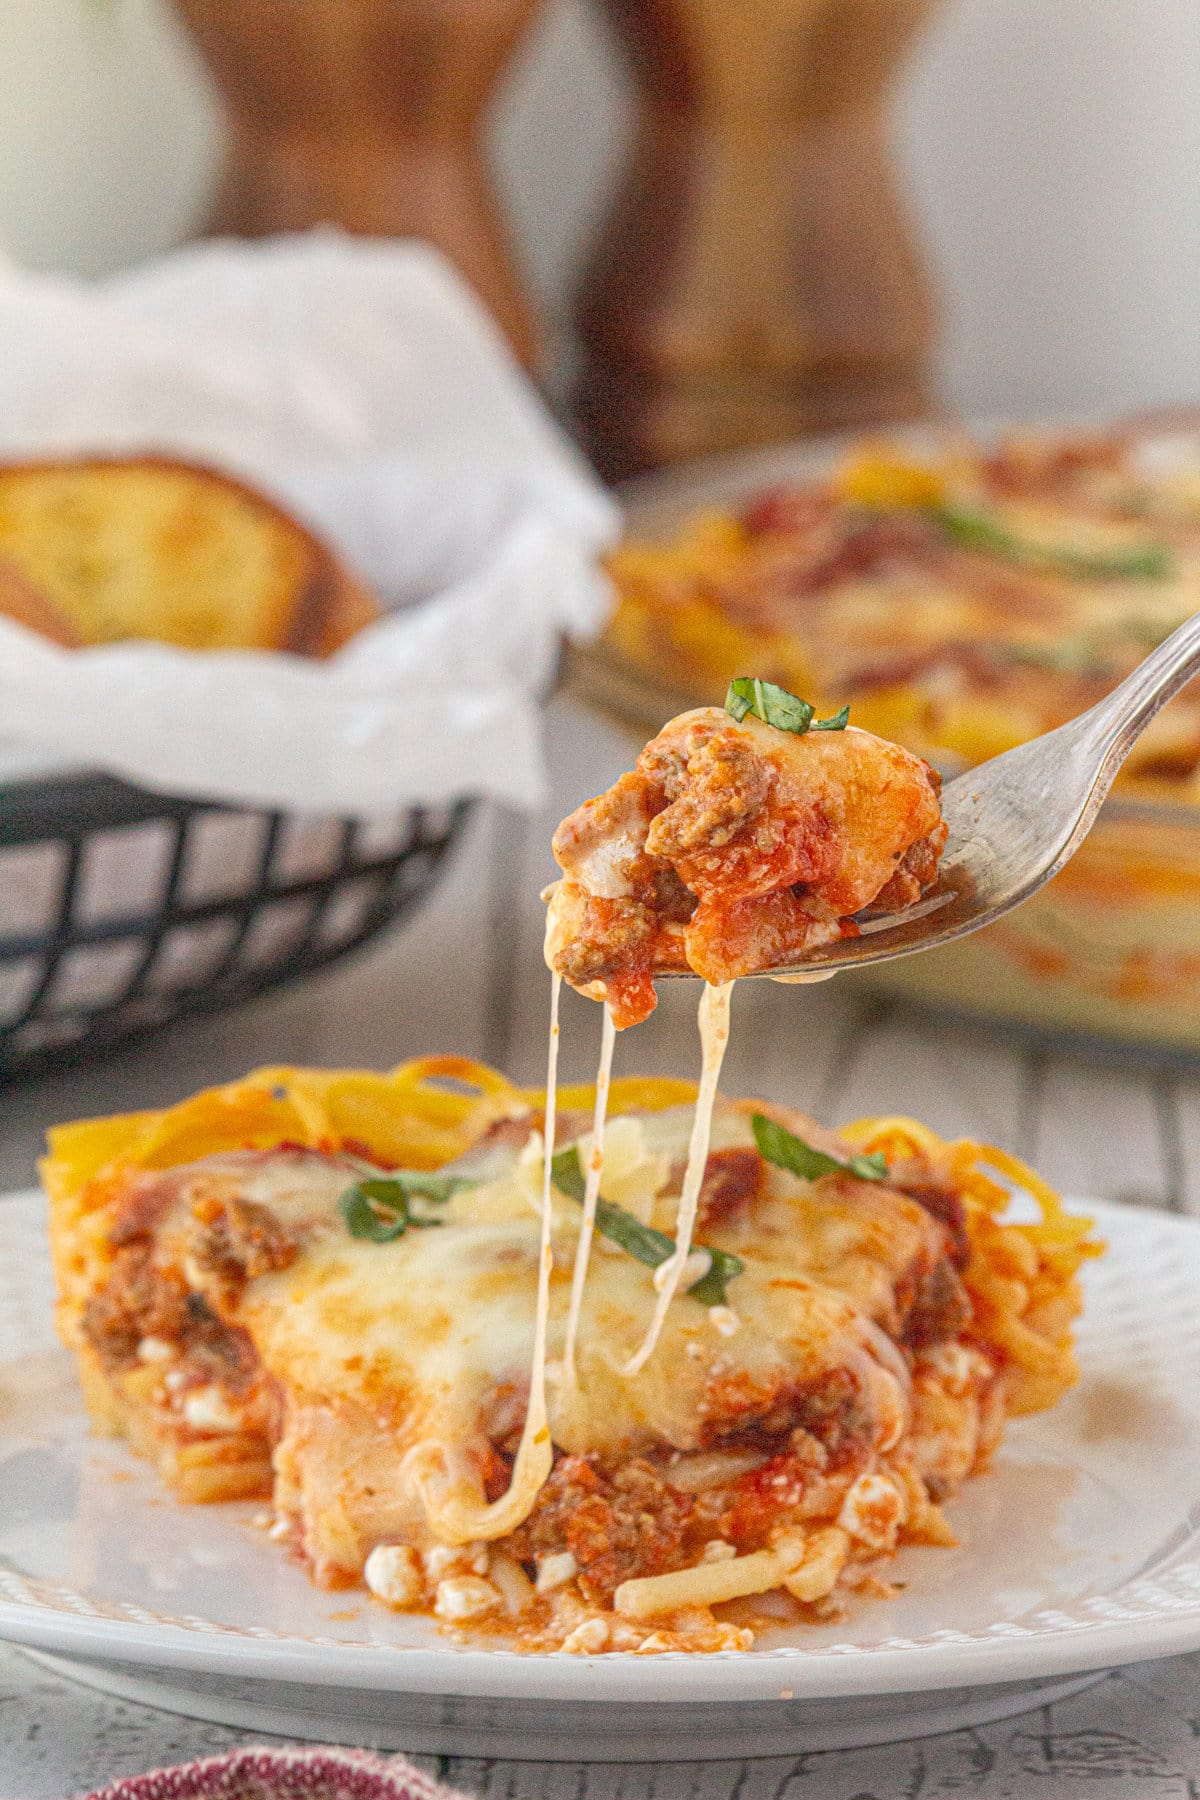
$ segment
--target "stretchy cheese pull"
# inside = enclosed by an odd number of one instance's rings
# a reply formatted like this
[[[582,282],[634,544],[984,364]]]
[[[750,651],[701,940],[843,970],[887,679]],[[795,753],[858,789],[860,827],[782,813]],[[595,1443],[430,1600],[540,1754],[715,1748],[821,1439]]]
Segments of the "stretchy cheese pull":
[[[652,1321],[643,1343],[624,1368],[625,1375],[638,1374],[653,1353],[669,1309],[679,1287],[688,1258],[708,1156],[712,1117],[720,1073],[729,1034],[730,1004],[733,982],[717,987],[705,985],[699,1006],[699,1024],[702,1048],[702,1070],[693,1123],[686,1171],[677,1214],[675,1252],[665,1267],[668,1271],[659,1292]]]
[[[553,1455],[546,1400],[546,1352],[550,1283],[553,1262],[552,1233],[552,1159],[555,1139],[561,981],[556,973],[552,979],[544,1138],[541,1221],[535,1325],[526,1420],[507,1492],[493,1503],[486,1503],[479,1483],[444,1485],[444,1455],[435,1444],[423,1449],[415,1464],[416,1479],[430,1528],[441,1541],[455,1544],[506,1537],[529,1516],[538,1495],[552,1471]]]
[[[608,1005],[603,1008],[602,1043],[597,1075],[591,1149],[588,1160],[582,1220],[574,1265],[563,1362],[565,1381],[573,1386],[576,1381],[575,1354],[582,1300],[590,1256],[603,1164],[604,1135],[616,1029]]]

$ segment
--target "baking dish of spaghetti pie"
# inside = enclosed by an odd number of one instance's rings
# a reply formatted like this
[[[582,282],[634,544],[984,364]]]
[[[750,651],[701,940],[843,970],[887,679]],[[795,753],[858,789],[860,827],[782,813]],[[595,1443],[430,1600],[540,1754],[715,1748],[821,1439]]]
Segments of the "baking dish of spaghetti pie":
[[[545,1099],[474,1063],[443,1056],[378,1075],[268,1069],[164,1111],[58,1127],[44,1165],[61,1336],[74,1353],[94,1429],[125,1438],[184,1502],[259,1501],[271,1520],[259,1554],[297,1559],[321,1589],[364,1588],[382,1608],[428,1615],[450,1636],[531,1651],[740,1651],[779,1627],[827,1624],[892,1591],[888,1571],[900,1545],[954,1546],[954,1495],[993,1460],[1011,1418],[1052,1408],[1077,1379],[1072,1340],[1081,1264],[1100,1249],[1090,1227],[1004,1149],[942,1139],[912,1119],[863,1119],[835,1134],[789,1108],[730,1098],[716,1101],[687,1262],[650,1354],[638,1360],[670,1260],[696,1095],[688,1083],[634,1078],[611,1082],[591,1263],[572,1305],[596,1092],[558,1090],[548,1220],[543,1220]],[[1034,1204],[1023,1223],[1004,1217],[1014,1186]]]

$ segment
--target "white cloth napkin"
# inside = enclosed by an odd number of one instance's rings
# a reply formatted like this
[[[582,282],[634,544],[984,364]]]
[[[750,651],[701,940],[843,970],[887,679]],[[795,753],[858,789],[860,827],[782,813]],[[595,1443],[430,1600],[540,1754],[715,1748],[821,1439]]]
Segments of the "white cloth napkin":
[[[596,556],[616,538],[618,511],[554,425],[479,303],[439,255],[419,244],[364,242],[326,231],[259,244],[216,243],[183,250],[97,287],[29,274],[0,261],[0,458],[89,451],[169,450],[214,462],[274,493],[320,531],[374,586],[390,612],[326,663],[251,652],[193,653],[141,642],[70,652],[0,618],[0,735],[15,754],[106,769],[146,787],[309,812],[366,815],[472,793],[532,806],[544,791],[536,696],[551,675],[561,635],[588,636],[602,625],[610,599]]]

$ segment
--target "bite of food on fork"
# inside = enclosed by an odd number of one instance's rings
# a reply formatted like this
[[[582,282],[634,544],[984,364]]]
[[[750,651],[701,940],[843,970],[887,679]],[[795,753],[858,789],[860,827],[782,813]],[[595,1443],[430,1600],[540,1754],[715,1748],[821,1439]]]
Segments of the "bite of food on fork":
[[[681,714],[644,748],[633,771],[563,821],[553,843],[564,877],[548,891],[546,959],[553,971],[582,992],[607,1001],[619,1029],[653,1010],[655,978],[692,974],[719,985],[744,976],[809,979],[935,947],[992,923],[1043,887],[1079,848],[1127,755],[1162,707],[1200,672],[1199,613],[1179,627],[1106,697],[1081,715],[946,783],[921,757],[848,724],[849,708],[821,721],[807,703],[766,681],[748,677],[731,682],[725,705]]]
[[[618,1029],[637,1022],[653,1010],[655,977],[690,972],[714,984],[790,966],[807,953],[858,933],[857,914],[890,915],[912,906],[933,884],[947,833],[939,807],[940,777],[924,759],[848,723],[848,708],[828,719],[816,719],[809,704],[768,682],[747,677],[731,684],[724,708],[700,707],[671,719],[609,791],[585,802],[560,825],[552,845],[564,877],[550,890],[546,948],[549,966],[573,987],[608,1003]]]

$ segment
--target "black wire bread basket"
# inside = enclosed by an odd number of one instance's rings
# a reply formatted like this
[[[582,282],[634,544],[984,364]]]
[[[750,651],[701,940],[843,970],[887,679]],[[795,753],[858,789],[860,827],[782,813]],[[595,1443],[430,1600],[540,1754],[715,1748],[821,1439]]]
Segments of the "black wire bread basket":
[[[398,920],[432,891],[451,848],[463,831],[472,802],[401,809],[384,820],[320,819],[149,793],[106,775],[83,773],[26,778],[0,788],[0,1080],[79,1060],[178,1019],[224,1009],[328,965]]]

